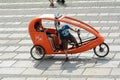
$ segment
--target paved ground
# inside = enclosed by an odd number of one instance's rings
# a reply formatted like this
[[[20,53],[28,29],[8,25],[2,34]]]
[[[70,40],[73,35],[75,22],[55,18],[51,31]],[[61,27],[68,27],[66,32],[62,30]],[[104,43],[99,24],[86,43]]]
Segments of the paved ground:
[[[51,8],[50,9],[48,0],[0,0],[0,80],[120,80],[120,0],[66,0],[66,5],[62,6],[55,3],[55,8]],[[64,62],[64,55],[56,55],[53,57],[46,57],[44,60],[40,61],[36,61],[31,58],[29,51],[31,49],[32,45],[31,39],[30,39],[28,31],[28,24],[31,19],[37,16],[48,13],[49,14],[53,14],[57,12],[61,13],[72,17],[77,18],[90,24],[94,26],[95,26],[96,29],[100,31],[102,35],[106,38],[106,42],[110,47],[110,52],[108,56],[104,58],[97,58],[94,54],[92,50],[85,52],[81,54],[73,55],[69,55],[71,59],[69,62]],[[78,57],[77,59],[75,58]]]

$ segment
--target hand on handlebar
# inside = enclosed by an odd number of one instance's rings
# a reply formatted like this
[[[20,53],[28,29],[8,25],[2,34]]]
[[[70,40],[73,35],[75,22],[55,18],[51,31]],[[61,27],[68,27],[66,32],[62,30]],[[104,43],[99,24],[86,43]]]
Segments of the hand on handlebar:
[[[78,29],[78,32],[80,32],[80,29]]]
[[[77,33],[80,34],[80,29],[79,30],[78,28]]]

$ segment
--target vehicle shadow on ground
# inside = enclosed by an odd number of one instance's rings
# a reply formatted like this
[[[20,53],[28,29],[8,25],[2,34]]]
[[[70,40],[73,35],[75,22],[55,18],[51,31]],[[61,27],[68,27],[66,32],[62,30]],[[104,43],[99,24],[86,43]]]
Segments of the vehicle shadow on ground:
[[[50,69],[54,69],[65,70],[69,73],[73,72],[82,68],[92,68],[101,66],[106,64],[112,59],[107,57],[101,58],[94,58],[96,57],[90,58],[82,58],[84,57],[80,58],[71,58],[69,61],[65,62],[65,57],[58,57],[60,58],[56,57],[55,58],[53,57],[45,57],[43,60],[39,61],[38,61],[34,64],[34,68],[41,69],[39,70],[47,69],[45,70]]]

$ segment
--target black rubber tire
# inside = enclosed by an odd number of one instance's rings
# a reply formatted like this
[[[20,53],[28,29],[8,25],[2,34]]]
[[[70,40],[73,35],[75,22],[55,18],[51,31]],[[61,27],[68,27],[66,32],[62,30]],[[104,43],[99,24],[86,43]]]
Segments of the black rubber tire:
[[[45,54],[45,51],[43,47],[38,45],[36,45],[32,47],[30,51],[31,57],[36,60],[40,60],[44,58]]]
[[[98,46],[94,48],[94,52],[98,57],[104,57],[107,56],[109,52],[109,46],[106,43],[103,43]],[[100,53],[102,53],[100,54]],[[97,50],[98,49],[98,50]],[[106,50],[106,51],[105,50]],[[105,52],[105,53],[104,52]],[[104,54],[103,54],[104,53]],[[102,54],[102,55],[101,55]]]

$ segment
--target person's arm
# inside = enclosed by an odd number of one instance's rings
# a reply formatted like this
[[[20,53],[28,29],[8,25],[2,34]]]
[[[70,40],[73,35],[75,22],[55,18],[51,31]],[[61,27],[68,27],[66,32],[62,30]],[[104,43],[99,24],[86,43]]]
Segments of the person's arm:
[[[43,32],[48,32],[48,29],[46,28],[42,29],[45,31]]]
[[[72,28],[69,29],[75,32],[78,32],[78,30],[75,30]]]
[[[60,45],[61,43],[60,32],[58,29],[57,33],[58,39],[60,41]]]

